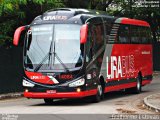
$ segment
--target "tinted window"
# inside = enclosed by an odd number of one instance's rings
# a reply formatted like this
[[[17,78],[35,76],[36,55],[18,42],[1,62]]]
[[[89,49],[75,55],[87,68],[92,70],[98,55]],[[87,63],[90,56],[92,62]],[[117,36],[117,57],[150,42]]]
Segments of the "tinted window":
[[[132,26],[131,24],[130,29],[130,33],[131,43],[134,43],[132,44],[137,43],[141,43],[141,32],[140,34],[141,30],[139,26]]]
[[[91,60],[92,56],[92,45],[93,47],[92,43],[93,45],[92,37],[93,37],[91,33],[92,33],[91,28],[91,26],[89,26],[88,36],[86,46],[86,62],[89,62]]]
[[[146,30],[148,29],[144,27],[139,27],[140,31],[141,41],[143,43],[148,43],[147,32]]]
[[[103,24],[93,24],[89,26],[88,41],[87,39],[86,48],[86,62],[90,61],[94,55],[95,54],[97,53],[100,48],[104,45],[104,29]]]
[[[145,28],[146,30],[145,31],[146,39],[146,43],[152,43],[152,37],[150,28]]]
[[[118,32],[118,37],[117,35],[118,39],[118,43],[130,43],[129,34],[129,25],[120,25]]]
[[[119,30],[118,28],[118,32],[117,39],[115,37],[114,41],[115,39],[115,43],[117,41],[117,43],[121,43],[132,44],[147,44],[152,42],[150,41],[152,41],[150,28],[141,26],[125,25],[120,25]],[[117,40],[118,39],[118,42]]]
[[[91,34],[95,34],[95,38],[94,41],[95,39],[94,44],[95,42],[94,46],[94,50],[97,51],[101,48],[104,43],[103,40],[104,42],[104,31],[103,27],[104,29],[103,24],[99,24],[95,25],[94,29],[96,29],[92,31],[96,31],[95,32]]]

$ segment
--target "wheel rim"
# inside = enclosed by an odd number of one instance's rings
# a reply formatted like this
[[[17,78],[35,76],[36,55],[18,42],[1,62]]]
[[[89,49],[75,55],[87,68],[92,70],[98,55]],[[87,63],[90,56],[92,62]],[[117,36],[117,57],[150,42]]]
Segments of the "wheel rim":
[[[138,77],[137,84],[137,90],[140,90],[141,89],[141,85],[140,80]]]
[[[98,93],[101,97],[102,93],[102,86],[100,85],[98,85]]]

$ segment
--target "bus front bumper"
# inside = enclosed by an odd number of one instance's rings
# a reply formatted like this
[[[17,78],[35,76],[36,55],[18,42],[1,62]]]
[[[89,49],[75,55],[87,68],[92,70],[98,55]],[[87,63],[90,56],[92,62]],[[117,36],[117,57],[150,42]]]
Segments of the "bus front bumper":
[[[97,91],[98,90],[94,89],[92,90],[77,92],[65,92],[53,93],[39,92],[24,92],[24,97],[31,98],[38,98],[36,99],[40,98],[38,99],[47,98],[53,98],[57,99],[62,98],[80,98],[93,95],[96,95]]]

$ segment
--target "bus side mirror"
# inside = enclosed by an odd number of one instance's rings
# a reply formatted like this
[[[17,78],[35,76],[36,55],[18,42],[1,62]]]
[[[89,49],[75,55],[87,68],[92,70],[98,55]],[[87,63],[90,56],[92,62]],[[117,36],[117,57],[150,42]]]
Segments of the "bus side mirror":
[[[87,42],[88,30],[88,26],[89,25],[86,24],[82,25],[82,26],[80,30],[80,42],[81,44],[85,44]]]
[[[26,27],[24,26],[20,26],[22,27],[17,28],[14,34],[13,44],[16,46],[18,45],[21,33],[23,32],[21,31],[24,31]]]

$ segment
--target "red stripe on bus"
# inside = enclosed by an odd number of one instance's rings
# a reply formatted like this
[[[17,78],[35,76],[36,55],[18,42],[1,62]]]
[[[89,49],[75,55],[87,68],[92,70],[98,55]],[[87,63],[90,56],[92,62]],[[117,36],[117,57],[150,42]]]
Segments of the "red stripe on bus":
[[[97,89],[93,89],[93,90],[84,91],[80,92],[67,92],[53,93],[39,92],[24,92],[24,96],[28,98],[58,98],[56,99],[61,98],[78,98],[94,95],[96,95],[97,91]]]
[[[25,71],[26,76],[33,81],[38,83],[47,84],[55,84],[49,77],[44,75],[41,73],[37,72],[33,72]]]

